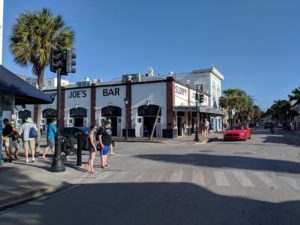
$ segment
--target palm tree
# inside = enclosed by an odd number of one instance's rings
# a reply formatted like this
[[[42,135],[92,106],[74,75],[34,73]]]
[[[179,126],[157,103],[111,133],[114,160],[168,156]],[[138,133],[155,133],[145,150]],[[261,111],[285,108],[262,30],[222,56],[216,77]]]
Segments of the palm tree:
[[[42,90],[44,83],[44,75],[45,69],[49,64],[50,60],[51,48],[60,47],[64,49],[73,49],[74,33],[70,28],[66,26],[61,16],[54,16],[50,10],[45,8],[40,11],[32,12],[28,11],[17,17],[12,29],[12,33],[10,37],[10,50],[14,57],[15,62],[22,67],[32,66],[32,73],[37,76],[38,80],[37,84],[39,89]],[[37,116],[38,120],[37,121],[38,129],[40,129],[41,108],[38,104]]]
[[[237,112],[234,118],[231,118],[235,120],[233,121],[239,120],[242,122],[246,122],[250,116],[252,111],[253,105],[253,99],[244,91],[240,89],[228,89],[223,91],[224,96],[220,97],[219,102],[220,100],[220,105],[221,107],[226,109],[229,111],[235,110]]]
[[[289,100],[291,101],[295,101],[293,100],[297,101],[292,105],[300,104],[300,87],[299,87],[295,89],[291,92],[291,95],[289,95]]]

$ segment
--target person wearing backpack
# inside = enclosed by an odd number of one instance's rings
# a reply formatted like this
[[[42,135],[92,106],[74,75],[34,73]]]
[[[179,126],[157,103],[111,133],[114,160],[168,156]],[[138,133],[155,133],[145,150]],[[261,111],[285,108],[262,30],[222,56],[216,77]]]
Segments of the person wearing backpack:
[[[31,149],[32,157],[32,162],[36,161],[35,160],[35,151],[36,139],[38,135],[37,130],[36,124],[33,122],[32,118],[28,117],[25,121],[20,127],[20,134],[22,134],[22,138],[25,152],[26,162],[27,164],[29,161],[29,157],[28,159],[29,153],[29,148]]]

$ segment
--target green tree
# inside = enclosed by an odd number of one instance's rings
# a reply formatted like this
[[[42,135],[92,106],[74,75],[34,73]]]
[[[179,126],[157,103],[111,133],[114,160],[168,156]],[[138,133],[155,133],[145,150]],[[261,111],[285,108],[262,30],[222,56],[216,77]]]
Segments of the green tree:
[[[242,122],[246,122],[251,118],[253,111],[253,102],[254,102],[251,96],[247,95],[248,94],[244,91],[240,89],[228,89],[223,91],[223,95],[220,99],[220,105],[221,107],[226,109],[230,112],[235,111],[235,115],[234,118],[235,122],[238,120]]]
[[[294,89],[289,96],[288,95],[290,101],[294,101],[296,102],[292,105],[299,104],[300,104],[300,87],[299,87],[295,89]]]
[[[31,12],[27,11],[16,18],[16,22],[13,26],[10,38],[10,50],[14,57],[15,62],[22,67],[27,67],[31,65],[33,74],[37,76],[38,80],[37,84],[40,90],[43,90],[45,68],[49,65],[51,49],[53,47],[60,47],[64,49],[73,49],[74,33],[70,28],[66,26],[61,16],[54,16],[50,10],[45,8],[40,11]],[[41,107],[38,106],[37,120],[38,128],[40,127]]]
[[[271,107],[267,112],[268,112],[272,120],[285,121],[283,122],[287,123],[289,116],[289,112],[291,107],[289,101],[285,100],[276,100],[272,106]]]

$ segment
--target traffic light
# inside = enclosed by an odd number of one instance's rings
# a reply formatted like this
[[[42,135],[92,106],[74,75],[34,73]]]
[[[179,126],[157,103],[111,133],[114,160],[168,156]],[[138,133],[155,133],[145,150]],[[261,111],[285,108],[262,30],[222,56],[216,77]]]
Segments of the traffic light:
[[[201,104],[202,103],[204,102],[204,95],[200,94],[200,100],[199,98]]]
[[[55,48],[51,48],[50,61],[50,71],[56,73],[59,68],[61,68],[62,59],[63,53],[62,55],[62,50],[60,49]]]
[[[66,72],[69,73],[76,73],[76,67],[75,69],[76,63],[76,54],[74,53],[70,50],[66,50]]]

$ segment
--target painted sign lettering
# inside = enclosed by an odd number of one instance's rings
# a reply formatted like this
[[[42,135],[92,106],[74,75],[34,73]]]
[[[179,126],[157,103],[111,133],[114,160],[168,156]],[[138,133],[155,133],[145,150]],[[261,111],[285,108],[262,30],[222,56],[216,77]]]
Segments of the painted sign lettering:
[[[74,90],[76,91],[71,91],[69,96],[67,97],[70,98],[85,98],[87,95],[86,90]]]
[[[114,88],[111,88],[107,89],[103,89],[103,96],[107,96],[114,95],[112,96],[120,95],[120,90],[121,89],[117,88],[112,89]]]
[[[175,93],[180,95],[187,96],[187,89],[184,88],[177,85],[175,85]]]

